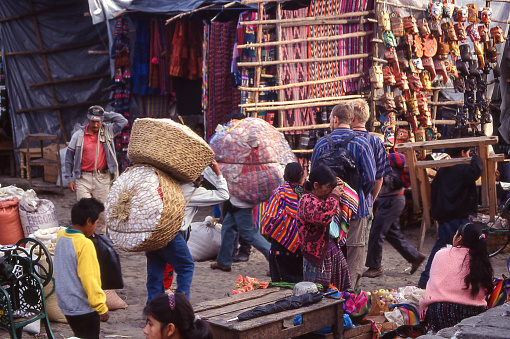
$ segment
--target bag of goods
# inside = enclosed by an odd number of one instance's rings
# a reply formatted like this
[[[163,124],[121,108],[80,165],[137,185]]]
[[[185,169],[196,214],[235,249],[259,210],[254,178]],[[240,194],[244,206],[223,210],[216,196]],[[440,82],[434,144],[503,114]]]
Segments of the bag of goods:
[[[50,200],[38,198],[34,190],[30,189],[30,190],[25,191],[20,201],[19,208],[19,213],[24,235],[26,237],[38,230],[58,227],[59,225],[54,205]]]
[[[184,215],[185,201],[180,184],[164,172],[148,165],[136,165],[127,169],[112,185],[105,206],[105,215],[108,235],[115,246],[122,250],[131,252],[156,250],[166,246],[168,242],[172,240],[180,229]]]
[[[205,168],[209,165],[214,157],[214,153],[206,142],[189,128],[170,119],[158,119],[145,118],[141,119],[136,119],[133,125],[127,154],[129,159],[134,163],[139,164],[148,164],[169,173],[173,177],[179,181],[187,182],[191,182],[197,179]]]
[[[13,199],[0,200],[0,245],[4,245],[15,244],[24,237],[19,215],[19,209],[18,211],[19,202],[18,198],[14,197]]]
[[[21,199],[24,193],[24,190],[13,185],[9,186],[3,187],[0,187],[0,200],[6,200],[11,199],[15,197],[19,199]]]
[[[191,223],[191,231],[189,239],[187,243],[189,249],[194,261],[201,261],[216,258],[221,245],[221,225],[214,222],[212,217],[208,216],[203,222],[199,222]]]
[[[228,184],[229,192],[234,196],[244,201],[256,204],[268,200],[274,190],[283,183],[283,175],[286,164],[296,161],[295,155],[282,134],[277,131],[272,125],[259,118],[247,118],[242,120],[234,120],[222,126],[218,126],[214,135],[210,138],[210,145],[216,155],[216,159]]]

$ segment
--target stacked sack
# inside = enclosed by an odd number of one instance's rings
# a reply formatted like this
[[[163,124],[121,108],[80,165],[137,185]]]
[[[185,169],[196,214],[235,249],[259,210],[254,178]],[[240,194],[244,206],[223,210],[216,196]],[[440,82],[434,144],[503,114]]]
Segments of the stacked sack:
[[[184,215],[185,200],[179,182],[191,182],[197,179],[205,168],[213,161],[214,153],[207,143],[190,129],[169,119],[155,119],[145,118],[136,120],[133,125],[127,155],[135,165],[127,169],[112,185],[105,207],[105,211],[108,234],[114,245],[125,251],[150,251],[162,248],[176,236],[181,226]]]
[[[257,204],[268,200],[274,190],[283,183],[283,175],[285,167],[288,163],[296,161],[295,155],[282,134],[277,131],[272,125],[259,118],[247,118],[240,121],[234,120],[222,126],[218,126],[215,133],[210,140],[210,145],[216,155],[216,159],[227,182],[230,193],[237,198],[250,203]]]

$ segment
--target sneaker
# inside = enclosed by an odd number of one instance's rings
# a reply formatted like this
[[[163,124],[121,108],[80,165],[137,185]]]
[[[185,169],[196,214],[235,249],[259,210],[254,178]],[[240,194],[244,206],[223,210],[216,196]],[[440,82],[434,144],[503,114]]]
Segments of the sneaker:
[[[364,277],[374,278],[379,276],[383,274],[383,272],[384,272],[382,268],[369,268],[369,269],[365,271],[362,275]]]
[[[235,262],[245,262],[249,260],[249,254],[244,254],[246,253],[239,252],[238,254],[232,257],[232,261]]]
[[[229,272],[231,271],[231,267],[227,266],[222,266],[217,263],[213,263],[209,266],[213,269],[217,269],[221,270],[225,272]]]
[[[419,267],[425,259],[425,257],[424,255],[420,253],[417,259],[412,263],[412,267],[411,268],[410,274],[414,274]]]

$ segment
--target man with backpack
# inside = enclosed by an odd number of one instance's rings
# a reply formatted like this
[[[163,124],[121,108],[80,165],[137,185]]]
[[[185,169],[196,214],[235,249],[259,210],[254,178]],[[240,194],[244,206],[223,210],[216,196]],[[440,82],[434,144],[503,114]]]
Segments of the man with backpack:
[[[333,133],[319,139],[313,150],[310,166],[310,171],[319,164],[324,164],[328,163],[328,157],[334,156],[335,152],[331,151],[332,146],[338,148],[340,144],[347,150],[350,160],[342,156],[338,161],[341,167],[348,167],[350,161],[354,163],[358,183],[349,183],[345,178],[339,177],[348,183],[357,191],[359,198],[359,204],[357,214],[351,220],[347,237],[347,260],[350,276],[354,286],[357,286],[360,277],[363,272],[364,266],[364,258],[365,234],[367,226],[367,218],[370,213],[369,208],[372,204],[370,196],[375,184],[376,165],[373,152],[371,146],[365,138],[356,134],[350,127],[353,119],[353,112],[352,105],[346,101],[335,106],[332,111],[330,117],[330,128]],[[339,155],[343,155],[340,151],[335,153]],[[348,177],[355,177],[352,174]],[[344,145],[344,141],[349,141]]]

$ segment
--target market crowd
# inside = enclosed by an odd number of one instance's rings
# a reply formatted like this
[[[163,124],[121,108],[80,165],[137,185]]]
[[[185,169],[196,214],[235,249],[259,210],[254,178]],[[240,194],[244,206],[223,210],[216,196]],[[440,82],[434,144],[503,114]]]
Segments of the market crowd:
[[[409,244],[400,230],[399,219],[405,204],[404,190],[410,185],[404,154],[388,152],[382,141],[364,128],[369,118],[369,108],[365,100],[357,99],[336,105],[330,115],[330,133],[318,140],[313,150],[308,174],[298,162],[287,163],[284,172],[284,183],[273,192],[262,215],[260,225],[266,236],[261,235],[254,223],[253,212],[254,204],[232,196],[218,164],[214,161],[194,183],[181,183],[186,205],[184,219],[178,235],[161,249],[146,252],[148,301],[145,310],[147,322],[144,332],[147,338],[213,338],[208,325],[195,316],[189,300],[194,268],[194,263],[186,243],[189,236],[191,222],[199,207],[222,203],[221,247],[211,269],[229,272],[232,268],[232,262],[249,260],[250,246],[261,252],[269,262],[271,281],[293,283],[309,280],[326,288],[331,285],[342,291],[358,288],[361,277],[375,278],[383,274],[382,259],[382,245],[386,239],[411,266],[411,274],[415,273],[427,257]],[[100,322],[109,319],[94,246],[88,237],[105,232],[103,212],[110,185],[118,170],[113,141],[128,121],[121,115],[93,105],[88,112],[88,125],[74,133],[67,151],[64,174],[70,181],[69,188],[77,193],[77,202],[71,210],[72,226],[60,232],[55,251],[55,285],[59,306],[76,336],[82,338],[99,338]],[[473,155],[470,163],[439,169],[431,185],[432,216],[439,222],[438,237],[419,280],[419,287],[426,290],[420,303],[426,324],[434,330],[455,325],[463,319],[483,312],[487,306],[487,297],[492,291],[492,272],[485,241],[478,228],[469,222],[468,216],[476,213],[477,206],[475,182],[482,172],[482,161],[478,155]],[[177,275],[176,293],[165,294],[164,278],[170,266]],[[470,149],[453,149],[448,152],[453,157],[468,157]],[[203,180],[214,187],[210,190],[204,187]],[[231,116],[233,120],[243,119],[238,113]]]

